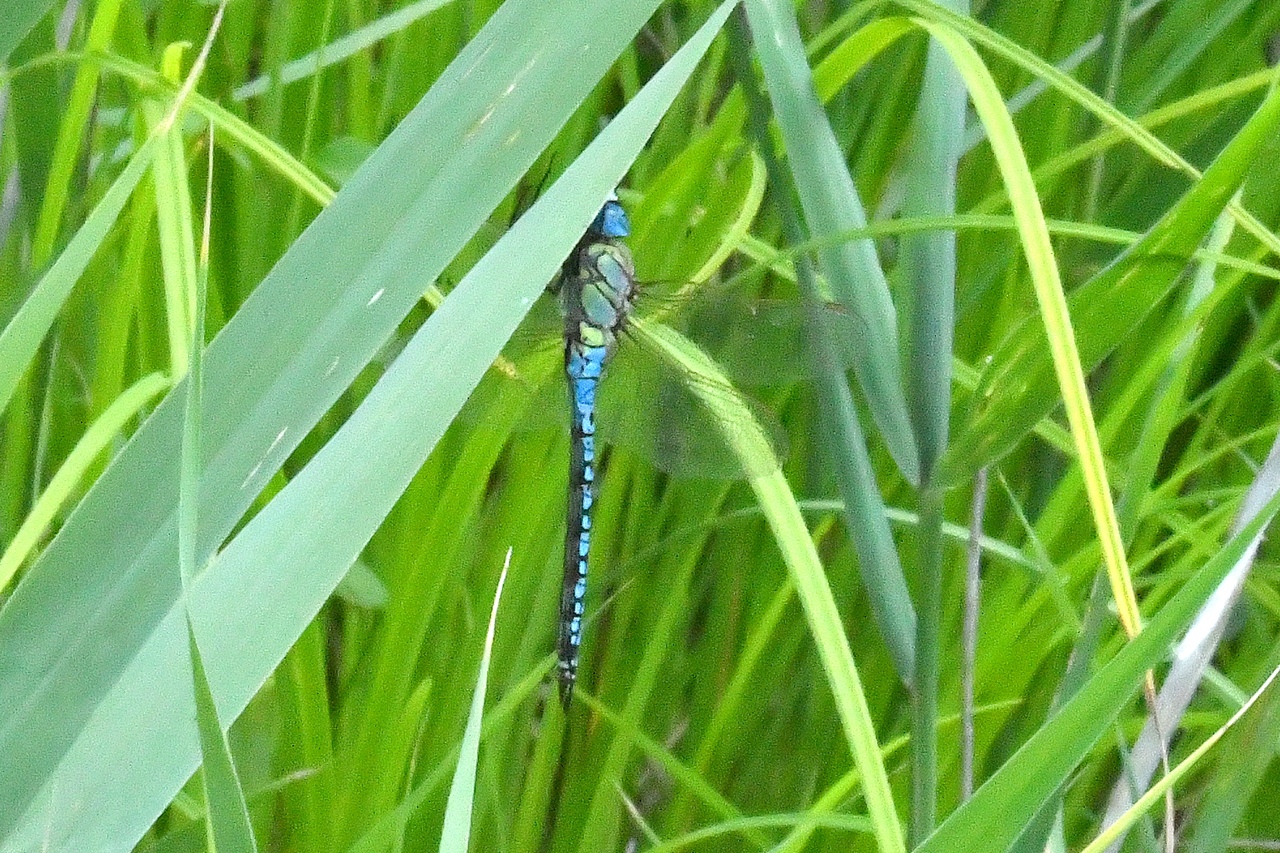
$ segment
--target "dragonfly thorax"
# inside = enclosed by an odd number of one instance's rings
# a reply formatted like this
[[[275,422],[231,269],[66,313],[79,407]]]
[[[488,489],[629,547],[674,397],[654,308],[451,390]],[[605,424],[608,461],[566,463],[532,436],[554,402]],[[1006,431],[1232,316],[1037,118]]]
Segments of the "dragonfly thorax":
[[[598,240],[585,243],[579,247],[576,260],[576,274],[562,283],[561,291],[561,308],[564,314],[566,335],[588,346],[602,346],[611,349],[616,345],[616,335],[631,313],[636,289],[634,267],[630,253],[624,245],[610,240]]]

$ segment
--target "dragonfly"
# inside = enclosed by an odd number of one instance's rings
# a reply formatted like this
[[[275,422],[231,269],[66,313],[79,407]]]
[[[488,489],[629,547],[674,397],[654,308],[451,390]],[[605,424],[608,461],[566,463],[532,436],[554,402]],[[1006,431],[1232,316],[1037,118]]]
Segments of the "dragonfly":
[[[593,503],[595,499],[596,392],[609,362],[617,351],[620,335],[633,310],[637,289],[634,262],[622,239],[630,235],[630,222],[615,193],[611,195],[563,265],[558,281],[553,285],[564,321],[564,371],[568,382],[570,411],[570,457],[563,581],[558,628],[557,661],[559,691],[562,704],[568,706],[576,680],[582,639]]]
[[[776,468],[785,455],[786,439],[772,412],[739,393],[712,360],[695,347],[683,351],[684,358],[668,358],[657,351],[681,336],[653,322],[655,315],[668,316],[688,307],[688,287],[674,299],[650,292],[638,280],[632,255],[624,240],[632,234],[629,218],[615,192],[610,195],[547,289],[554,298],[556,319],[533,317],[513,340],[514,349],[492,373],[506,388],[532,386],[539,394],[553,358],[561,358],[569,415],[569,467],[563,572],[556,643],[558,693],[567,708],[575,687],[583,643],[588,572],[602,441],[628,445],[672,475],[714,479],[737,479]],[[801,312],[789,311],[763,318],[754,305],[752,323],[766,351],[794,354],[796,347],[778,343],[778,334],[795,339]],[[762,438],[766,449],[755,457],[734,452],[731,446],[740,437]],[[559,325],[559,334],[540,335],[537,327]],[[544,412],[550,401],[529,405],[525,407]],[[531,313],[552,311],[546,300]],[[748,324],[727,323],[732,331]],[[473,404],[490,392],[473,395]]]

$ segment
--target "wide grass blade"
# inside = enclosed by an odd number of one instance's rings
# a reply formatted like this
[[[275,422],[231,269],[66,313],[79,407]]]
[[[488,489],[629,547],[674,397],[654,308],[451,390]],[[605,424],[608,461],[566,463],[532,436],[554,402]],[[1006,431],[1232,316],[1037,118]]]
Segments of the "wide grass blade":
[[[0,16],[0,64],[5,63],[14,49],[31,30],[46,12],[54,5],[52,0],[12,0],[5,4],[4,14]]]
[[[363,367],[430,281],[457,253],[550,139],[648,15],[653,4],[599,3],[575,15],[528,1],[508,3],[346,187],[342,196],[304,233],[209,348],[206,361],[205,468],[202,474],[202,537],[197,562],[206,560],[294,447]],[[174,602],[177,590],[173,566],[178,449],[183,394],[167,399],[81,504],[0,615],[0,671],[7,714],[0,722],[1,751],[25,757],[0,768],[0,834],[8,833],[67,750],[88,718]],[[52,700],[60,711],[52,719],[43,710]],[[595,16],[600,27],[581,26]]]
[[[956,284],[956,236],[954,231],[939,230],[905,234],[899,244],[901,270],[913,290],[910,340],[910,403],[922,467],[922,480],[927,481],[947,444],[951,403],[951,370]],[[906,219],[955,215],[956,177],[966,105],[964,86],[952,62],[940,44],[930,41],[909,156],[905,164],[906,193],[902,213]],[[957,11],[963,14],[968,3],[959,2]]]
[[[792,7],[777,0],[749,0],[745,5],[754,43],[785,145],[788,165],[793,176],[810,236],[819,239],[866,225],[867,218],[837,140],[819,102]],[[836,298],[859,319],[859,333],[849,342],[855,359],[854,368],[880,433],[907,481],[920,482],[920,461],[909,417],[899,364],[897,317],[873,242],[864,239],[834,244],[818,250],[819,265]]]
[[[206,560],[288,453],[374,352],[421,291],[483,221],[614,55],[602,43],[617,51],[648,16],[649,7],[610,2],[569,11],[518,0],[504,6],[416,109],[295,244],[206,352],[198,565]],[[171,394],[91,492],[0,615],[0,679],[11,714],[0,720],[0,745],[26,759],[0,767],[0,787],[14,794],[0,805],[0,831],[15,843],[45,836],[51,816],[76,822],[55,829],[73,847],[133,843],[194,768],[199,750],[180,722],[191,718],[190,691],[162,675],[187,655],[174,573],[176,469],[184,394]],[[590,150],[463,280],[407,347],[341,430],[194,582],[192,612],[221,716],[234,719],[304,628],[377,527],[532,302],[642,146],[728,11],[727,5],[606,129]],[[84,813],[50,812],[51,796],[84,802]],[[57,724],[49,725],[48,703],[58,703]]]

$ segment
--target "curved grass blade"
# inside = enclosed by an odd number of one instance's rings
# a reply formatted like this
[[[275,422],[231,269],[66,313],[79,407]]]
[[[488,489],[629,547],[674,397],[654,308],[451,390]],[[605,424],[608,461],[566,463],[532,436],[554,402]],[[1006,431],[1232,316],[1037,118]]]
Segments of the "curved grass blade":
[[[167,377],[159,373],[153,373],[141,379],[117,397],[102,415],[87,429],[48,484],[0,557],[0,592],[4,589],[33,550],[92,463],[141,408],[172,384]]]
[[[771,472],[752,477],[750,482],[787,565],[810,626],[835,700],[845,734],[864,780],[864,789],[874,833],[881,851],[904,851],[905,847],[874,726],[845,632],[817,552],[785,478],[775,464]],[[664,326],[637,323],[637,332],[649,346],[682,365],[687,373],[716,377],[719,371],[707,357],[677,334]],[[745,431],[734,429],[724,431],[724,438],[741,458],[746,470],[769,471],[770,445],[762,430]],[[733,405],[734,400],[708,396],[703,403],[714,412]],[[740,413],[724,412],[726,422],[736,423],[744,420]]]
[[[156,221],[161,258],[169,345],[170,371],[176,382],[186,374],[189,358],[188,351],[196,324],[195,313],[197,279],[192,203],[182,127],[175,122],[160,131],[161,143],[157,153],[153,175],[156,198]],[[167,47],[161,60],[164,76],[175,82],[185,45],[178,43]],[[150,124],[158,126],[164,113],[160,104],[151,101],[143,103],[143,110]]]
[[[1198,804],[1189,820],[1190,827],[1184,849],[1190,853],[1221,853],[1230,848],[1231,839],[1235,837],[1250,805],[1261,787],[1267,784],[1267,772],[1274,757],[1273,751],[1256,749],[1256,744],[1274,743],[1280,735],[1280,694],[1273,690],[1265,698],[1261,708],[1233,733],[1229,741],[1223,746]],[[1274,647],[1265,662],[1270,666],[1280,666],[1280,656]]]
[[[1140,735],[1134,743],[1128,768],[1112,788],[1103,822],[1104,826],[1117,822],[1133,803],[1132,785],[1140,790],[1148,784],[1162,757],[1167,756],[1168,742],[1174,735],[1221,641],[1227,625],[1254,565],[1257,549],[1262,544],[1259,536],[1196,617],[1180,643],[1173,663],[1166,675],[1157,700],[1158,720],[1149,713]],[[1244,501],[1232,528],[1233,532],[1239,530],[1268,499],[1280,492],[1280,436],[1279,434],[1245,494]]]
[[[1042,209],[1013,124],[992,78],[971,44],[944,25],[922,22],[937,42],[947,50],[969,89],[975,108],[983,122],[1009,193],[1041,314],[1052,367],[1063,398],[1073,438],[1082,465],[1089,502],[1121,623],[1131,637],[1141,629],[1141,617],[1132,583],[1078,351],[1072,323]]]
[[[1204,175],[1138,242],[1087,283],[1074,291],[1069,301],[1081,336],[1078,343],[1083,368],[1092,369],[1134,328],[1176,281],[1185,265],[1280,126],[1280,87],[1272,91],[1245,125],[1205,171]],[[953,443],[945,465],[949,482],[957,482],[979,465],[1007,453],[1041,416],[1049,412],[1057,400],[1045,392],[1053,367],[1046,357],[1045,333],[1040,324],[1028,323],[1019,329],[997,350],[989,367],[984,371],[976,398],[975,414]]]
[[[381,345],[429,280],[462,247],[652,10],[651,5],[602,2],[571,10],[527,0],[507,2],[416,109],[295,244],[206,353],[198,564],[207,559],[290,451]],[[191,719],[190,689],[166,677],[187,654],[173,569],[176,459],[184,393],[171,394],[91,492],[0,615],[0,708],[0,747],[26,760],[0,765],[0,830],[5,844],[20,847],[53,832],[63,846],[77,849],[128,846],[144,831],[195,767],[199,749],[180,721]],[[193,583],[192,613],[221,715],[234,719],[301,632],[391,507],[520,318],[628,167],[711,38],[713,27],[685,46],[603,132],[589,150],[446,299],[339,432]],[[65,796],[85,805],[79,813],[56,808]]]
[[[308,167],[282,146],[221,105],[195,92],[188,95],[188,108],[220,128],[222,144],[233,143],[256,155],[273,171],[294,184],[321,207],[332,201],[335,192]],[[35,60],[17,68],[8,74],[0,73],[0,83],[48,64],[77,62],[100,67],[114,72],[140,87],[144,94],[159,97],[173,97],[177,92],[172,84],[152,69],[116,54],[108,54],[67,51],[51,57]]]
[[[1080,853],[1101,853],[1113,844],[1118,847],[1123,836],[1149,809],[1163,798],[1222,738],[1257,702],[1280,674],[1280,668],[1273,670],[1263,683],[1233,715],[1230,719],[1160,779],[1116,820],[1084,848]]]
[[[81,146],[87,141],[90,116],[98,89],[99,70],[90,63],[84,63],[77,68],[75,78],[60,122],[45,189],[43,194],[31,249],[33,267],[42,267],[52,255],[57,235],[62,223],[74,171],[80,160]],[[120,0],[111,0],[96,6],[85,42],[86,52],[105,51],[110,45],[121,6]]]

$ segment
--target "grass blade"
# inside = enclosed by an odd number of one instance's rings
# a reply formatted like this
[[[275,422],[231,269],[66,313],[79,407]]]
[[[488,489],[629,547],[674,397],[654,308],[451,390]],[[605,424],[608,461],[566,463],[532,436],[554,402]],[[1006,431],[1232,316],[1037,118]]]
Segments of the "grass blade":
[[[881,851],[903,851],[905,847],[872,719],[844,629],[816,549],[792,493],[779,467],[766,462],[773,452],[764,432],[727,429],[724,436],[743,461],[744,470],[773,472],[751,478],[751,485],[789,570],[828,677],[848,743],[864,779],[864,788],[872,824]],[[718,387],[728,380],[704,354],[667,327],[635,323],[635,332],[646,344],[659,350],[664,357],[680,363],[687,374],[707,377],[706,388]],[[735,398],[704,395],[704,403],[714,409],[728,405],[740,405]],[[749,413],[725,413],[720,422],[730,424],[745,423],[750,417]]]
[[[423,102],[308,230],[206,352],[200,540],[196,564],[208,558],[260,486],[389,332],[422,288],[422,273],[440,269],[520,173],[530,141],[554,133],[555,104],[567,112],[609,61],[596,28],[554,19],[568,10],[509,2]],[[15,794],[0,804],[0,832],[13,839],[41,837],[49,827],[40,791],[76,792],[93,820],[56,828],[84,848],[136,840],[195,766],[199,749],[192,740],[173,736],[190,713],[190,691],[161,675],[187,654],[172,563],[176,477],[167,461],[177,455],[184,393],[170,396],[94,489],[0,614],[0,671],[10,714],[0,720],[0,744],[19,741],[28,761],[0,767],[0,787]],[[243,708],[352,563],[532,302],[630,163],[693,67],[699,52],[692,49],[669,62],[580,159],[451,293],[341,430],[201,574],[193,588],[193,616],[221,715],[231,719]],[[464,81],[501,95],[519,71],[522,99],[479,103]],[[591,13],[617,24],[620,4],[600,2]],[[80,607],[69,607],[61,589],[82,581]],[[491,38],[513,39],[528,52],[493,50]],[[452,129],[462,152],[437,161]],[[625,10],[636,30],[647,17],[646,6]],[[60,702],[59,725],[49,726],[43,708]],[[563,44],[540,36],[552,19]],[[610,43],[620,51],[626,34],[610,32]],[[150,724],[138,726],[136,714],[145,705]],[[313,337],[319,325],[341,340]],[[421,161],[425,179],[403,164]],[[692,46],[705,50],[711,30]],[[109,534],[112,559],[101,558]],[[147,497],[121,503],[120,493]],[[519,146],[506,143],[517,126]],[[113,774],[87,772],[108,765]]]
[[[323,69],[343,62],[354,55],[361,53],[380,41],[396,33],[452,0],[417,0],[333,41],[320,50],[291,61],[278,69],[258,77],[236,88],[231,94],[235,101],[244,101],[268,92],[273,86],[282,86],[313,76]]]
[[[792,8],[778,0],[750,0],[745,5],[755,45],[781,131],[809,233],[819,239],[866,225],[866,216],[837,141],[818,100]],[[900,374],[896,312],[872,241],[859,240],[818,250],[819,264],[835,295],[859,320],[860,334],[851,342],[855,359],[854,368],[880,433],[907,481],[919,483],[920,465]]]
[[[41,278],[22,307],[0,334],[0,413],[7,406],[19,382],[75,284],[115,223],[130,195],[150,165],[160,143],[154,135],[136,152],[65,248]]]
[[[490,660],[502,592],[510,565],[511,549],[508,549],[506,560],[495,590],[491,616],[486,634],[476,685],[462,740],[458,764],[450,790],[445,811],[439,853],[466,853],[470,839],[471,822],[482,721]]]
[[[1084,848],[1081,853],[1100,853],[1114,843],[1179,781],[1187,774],[1258,701],[1280,673],[1280,669],[1274,669],[1258,689],[1232,717],[1146,792],[1110,826]]]
[[[910,836],[914,847],[936,826],[938,761],[938,689],[941,643],[943,548],[941,530],[944,518],[942,484],[933,482],[934,469],[949,440],[956,278],[956,233],[941,231],[904,235],[900,245],[902,274],[912,288],[911,330],[908,349],[910,389],[909,402],[921,465],[920,526],[918,530],[918,573],[915,656],[912,686],[912,784]],[[941,44],[930,40],[906,168],[905,217],[947,216],[955,214],[956,178],[966,104],[963,83]],[[955,3],[957,13],[967,13],[967,1]]]
[[[0,16],[0,65],[7,60],[16,46],[20,43],[48,10],[54,5],[52,0],[13,0],[6,4],[4,16]]]
[[[1051,797],[1139,689],[1147,671],[1163,658],[1169,645],[1280,507],[1279,495],[1262,508],[1257,517],[1202,566],[1123,649],[1097,673],[994,774],[917,849],[917,853],[938,853],[964,849],[1007,850],[1035,815],[1041,804]]]
[[[36,546],[59,511],[65,504],[85,473],[99,455],[121,432],[128,421],[140,412],[145,405],[171,386],[168,377],[159,373],[153,373],[141,379],[115,399],[105,412],[86,431],[56,473],[0,557],[0,590],[4,589]]]
[[[490,19],[487,32],[460,55],[446,75],[286,254],[210,347],[205,360],[206,401],[203,437],[208,462],[202,474],[202,537],[197,563],[207,559],[290,452],[383,343],[429,282],[458,252],[652,11],[652,4],[597,3],[585,13],[518,0]],[[170,556],[175,548],[176,469],[184,392],[170,395],[90,493],[0,613],[0,679],[8,712],[0,721],[0,745],[27,761],[0,766],[0,835],[8,835],[78,736],[91,714],[165,618],[178,593]],[[49,700],[61,709],[54,722],[42,710]],[[78,589],[77,606],[67,606],[66,587]],[[318,328],[336,330],[331,338],[314,335]],[[173,779],[155,779],[158,788],[173,784]],[[601,27],[581,26],[595,16]],[[509,48],[492,50],[493,39]]]
[[[867,444],[843,369],[831,355],[831,342],[815,334],[808,349],[810,368],[818,381],[819,431],[828,437],[825,447],[836,470],[836,481],[844,500],[845,521],[862,569],[862,582],[872,603],[872,610],[901,680],[910,686],[914,678],[916,618],[869,455]],[[747,50],[747,25],[735,22],[733,47],[730,54],[745,98],[753,134],[770,173],[770,180],[780,189],[778,202],[788,240],[798,246],[806,241],[800,217],[790,202],[792,181],[780,164],[767,123],[765,100],[756,83]],[[808,259],[802,256],[795,260],[795,269],[779,271],[799,280],[808,299],[819,300],[818,285]]]
[[[1072,435],[1083,470],[1089,502],[1121,622],[1131,637],[1141,629],[1141,619],[1120,533],[1072,323],[1042,209],[1010,117],[991,76],[970,44],[957,34],[941,25],[926,24],[933,37],[945,46],[966,82],[976,109],[983,122],[1009,193],[1040,310],[1053,369],[1064,401]]]

